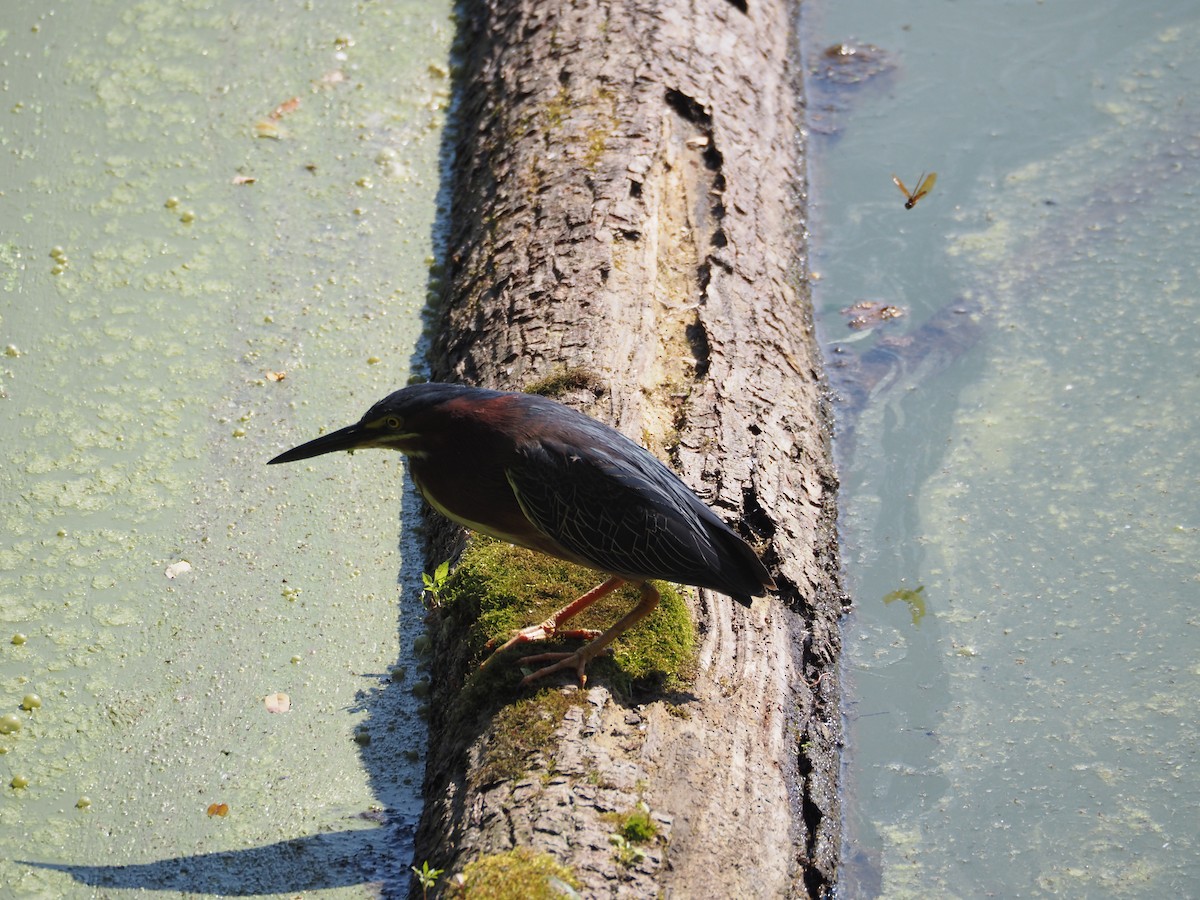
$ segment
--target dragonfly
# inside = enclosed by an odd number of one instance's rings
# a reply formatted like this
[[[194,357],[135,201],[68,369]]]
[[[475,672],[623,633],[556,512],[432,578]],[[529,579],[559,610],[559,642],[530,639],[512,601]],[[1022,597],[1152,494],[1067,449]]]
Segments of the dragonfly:
[[[927,175],[923,174],[918,180],[917,187],[914,191],[910,191],[900,179],[893,173],[892,180],[906,197],[905,208],[912,209],[916,203],[932,190],[937,178],[937,172],[932,172]]]

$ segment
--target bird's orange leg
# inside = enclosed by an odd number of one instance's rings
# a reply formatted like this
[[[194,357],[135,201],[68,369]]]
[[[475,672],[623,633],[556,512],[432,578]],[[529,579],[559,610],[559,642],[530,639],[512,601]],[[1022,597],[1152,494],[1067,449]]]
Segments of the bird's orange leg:
[[[560,636],[590,640],[597,638],[602,633],[593,629],[576,629],[565,631],[559,631],[561,625],[580,613],[601,598],[624,584],[624,579],[614,576],[557,611],[541,623],[524,628],[496,650],[482,665],[486,665],[493,657],[518,644],[544,640],[553,636]]]
[[[564,669],[573,669],[578,676],[582,688],[586,683],[586,667],[589,662],[605,650],[607,646],[621,634],[650,614],[658,605],[660,597],[658,590],[645,581],[641,586],[641,598],[637,606],[601,635],[583,647],[573,652],[551,652],[524,658],[521,662],[527,664],[549,662],[553,663],[525,676],[520,686],[526,686],[538,679]]]

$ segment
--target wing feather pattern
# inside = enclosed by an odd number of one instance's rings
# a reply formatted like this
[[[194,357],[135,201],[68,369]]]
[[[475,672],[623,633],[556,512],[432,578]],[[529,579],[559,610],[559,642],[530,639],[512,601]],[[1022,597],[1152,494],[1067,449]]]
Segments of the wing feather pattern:
[[[555,440],[531,441],[522,447],[506,473],[522,511],[536,527],[579,558],[598,569],[634,580],[661,579],[711,588],[746,602],[772,581],[753,552],[663,464],[636,443],[623,438],[616,452],[609,453],[598,442],[591,442],[586,457]],[[613,433],[606,428],[602,436],[611,444]],[[577,438],[586,438],[590,427],[585,425]]]

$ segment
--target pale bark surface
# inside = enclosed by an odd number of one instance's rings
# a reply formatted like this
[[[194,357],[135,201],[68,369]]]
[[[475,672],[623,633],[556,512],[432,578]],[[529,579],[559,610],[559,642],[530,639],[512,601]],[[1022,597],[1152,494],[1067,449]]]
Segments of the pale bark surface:
[[[597,684],[568,716],[550,758],[533,759],[526,780],[474,787],[469,776],[489,737],[485,726],[465,754],[437,717],[445,696],[433,696],[433,744],[417,858],[454,872],[476,857],[520,845],[545,850],[576,870],[587,896],[768,897],[823,895],[833,886],[839,849],[837,620],[842,606],[835,539],[835,477],[830,459],[827,414],[811,320],[804,262],[804,171],[793,6],[783,2],[707,0],[473,0],[461,9],[463,40],[444,307],[437,313],[431,359],[434,378],[517,390],[566,366],[590,369],[599,380],[564,399],[648,445],[743,535],[760,542],[781,590],[748,609],[702,590],[695,611],[701,642],[700,673],[689,695],[629,706]],[[666,837],[633,866],[617,862],[602,813],[628,809],[642,796]],[[458,680],[440,646],[433,681],[444,691]]]

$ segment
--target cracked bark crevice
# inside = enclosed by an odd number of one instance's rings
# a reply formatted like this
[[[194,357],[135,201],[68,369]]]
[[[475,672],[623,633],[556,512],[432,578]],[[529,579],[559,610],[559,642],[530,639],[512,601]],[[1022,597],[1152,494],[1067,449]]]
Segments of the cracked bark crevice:
[[[838,863],[840,816],[837,783],[840,729],[837,670],[841,602],[835,529],[835,479],[829,453],[829,420],[811,323],[804,254],[804,182],[798,82],[790,36],[796,10],[787,3],[710,0],[611,0],[602,5],[538,0],[467,0],[462,4],[452,191],[443,303],[434,314],[430,363],[433,377],[517,390],[566,368],[587,373],[587,387],[568,391],[565,399],[647,445],[762,552],[781,589],[748,609],[701,590],[693,607],[699,635],[699,673],[686,696],[616,698],[601,684],[589,685],[582,712],[565,717],[550,751],[528,763],[528,778],[488,785],[473,779],[489,737],[483,722],[465,750],[438,717],[461,675],[453,634],[443,636],[434,661],[430,758],[416,859],[455,873],[473,858],[519,845],[544,850],[575,870],[587,896],[823,896],[832,890]],[[633,866],[615,861],[604,813],[641,800],[671,838]],[[456,530],[434,526],[435,561],[447,558]]]

